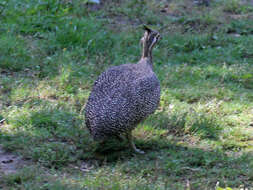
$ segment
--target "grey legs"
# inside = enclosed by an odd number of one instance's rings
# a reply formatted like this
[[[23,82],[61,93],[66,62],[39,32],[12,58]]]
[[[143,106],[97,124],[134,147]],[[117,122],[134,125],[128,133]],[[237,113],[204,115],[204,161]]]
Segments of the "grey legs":
[[[130,146],[132,150],[136,153],[140,154],[144,154],[146,152],[139,150],[141,149],[137,149],[133,141],[132,133],[130,130],[126,135],[127,138]]]

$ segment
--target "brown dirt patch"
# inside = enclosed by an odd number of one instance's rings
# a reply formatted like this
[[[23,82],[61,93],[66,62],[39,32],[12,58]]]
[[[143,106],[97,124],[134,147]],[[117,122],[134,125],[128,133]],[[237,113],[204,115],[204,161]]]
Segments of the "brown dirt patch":
[[[19,156],[15,155],[15,154],[4,151],[2,147],[0,145],[0,178],[2,175],[6,175],[17,172],[17,170],[24,166],[28,164],[28,162],[24,160]]]

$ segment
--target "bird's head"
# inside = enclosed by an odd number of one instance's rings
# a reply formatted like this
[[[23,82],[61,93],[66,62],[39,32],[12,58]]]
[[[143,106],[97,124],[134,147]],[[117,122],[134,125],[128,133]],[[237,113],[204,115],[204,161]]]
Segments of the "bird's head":
[[[143,57],[146,57],[151,56],[152,50],[154,46],[159,40],[160,39],[161,39],[160,33],[157,31],[153,30],[148,27],[144,25],[144,31],[145,29],[144,35],[141,39],[141,43],[143,44]]]

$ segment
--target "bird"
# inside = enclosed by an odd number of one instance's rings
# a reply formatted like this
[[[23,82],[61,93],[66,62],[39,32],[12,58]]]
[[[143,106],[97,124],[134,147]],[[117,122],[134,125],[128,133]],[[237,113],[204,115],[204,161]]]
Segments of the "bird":
[[[142,54],[140,60],[136,63],[129,63],[110,67],[100,75],[94,83],[87,102],[85,106],[85,124],[89,131],[94,141],[104,142],[113,137],[120,137],[125,136],[128,141],[130,147],[135,153],[144,154],[145,152],[137,148],[133,140],[132,132],[140,122],[144,120],[158,108],[160,100],[161,89],[160,82],[153,69],[152,50],[155,45],[161,38],[160,33],[144,25],[144,34],[141,39],[142,49]]]

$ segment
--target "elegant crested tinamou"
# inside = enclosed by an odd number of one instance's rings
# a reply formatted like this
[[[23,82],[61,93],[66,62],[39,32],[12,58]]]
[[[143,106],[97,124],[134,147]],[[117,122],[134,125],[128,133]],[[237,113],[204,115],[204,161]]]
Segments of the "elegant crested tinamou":
[[[156,110],[159,104],[160,98],[160,83],[156,75],[153,70],[152,55],[152,50],[154,46],[160,38],[159,32],[153,30],[145,26],[144,25],[145,33],[141,40],[143,46],[141,59],[135,64],[125,64],[118,66],[113,66],[111,67],[101,74],[95,82],[87,102],[85,109],[85,117],[86,125],[90,132],[94,140],[102,142],[113,136],[119,137],[124,134],[127,138],[133,151],[137,153],[144,153],[144,152],[136,148],[132,138],[132,130],[142,121]]]

